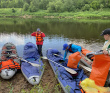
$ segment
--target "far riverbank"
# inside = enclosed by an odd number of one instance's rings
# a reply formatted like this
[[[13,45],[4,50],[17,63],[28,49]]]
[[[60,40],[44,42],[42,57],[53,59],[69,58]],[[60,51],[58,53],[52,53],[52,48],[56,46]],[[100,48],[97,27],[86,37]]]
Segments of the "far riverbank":
[[[40,10],[36,12],[23,11],[23,9],[21,8],[0,8],[0,17],[17,17],[28,18],[32,18],[36,17],[41,18],[60,18],[75,19],[110,19],[110,11],[109,13],[110,9],[106,9],[95,11],[80,11],[76,12],[78,11],[74,12],[70,12],[56,13],[48,13],[47,10]]]

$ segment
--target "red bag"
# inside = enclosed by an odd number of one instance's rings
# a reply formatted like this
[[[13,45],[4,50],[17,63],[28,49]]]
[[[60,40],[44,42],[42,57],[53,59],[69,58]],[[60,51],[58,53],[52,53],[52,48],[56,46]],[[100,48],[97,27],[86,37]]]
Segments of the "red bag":
[[[100,86],[104,86],[106,81],[107,76],[109,71],[110,65],[110,56],[102,54],[100,55],[96,55],[94,56],[94,60],[92,66],[92,70],[90,75],[90,79],[94,80],[96,85]]]
[[[69,56],[67,66],[71,68],[77,68],[78,63],[80,60],[81,59],[80,52],[76,52],[70,55]]]

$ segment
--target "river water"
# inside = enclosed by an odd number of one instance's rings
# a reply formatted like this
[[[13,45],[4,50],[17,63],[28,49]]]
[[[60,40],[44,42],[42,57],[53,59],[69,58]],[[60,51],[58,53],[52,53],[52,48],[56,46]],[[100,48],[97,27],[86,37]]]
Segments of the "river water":
[[[18,55],[22,57],[23,55],[23,49],[25,44],[29,42],[36,44],[35,37],[32,37],[31,34],[32,32],[36,31],[37,28],[39,28],[45,33],[46,37],[44,39],[43,50],[43,54],[45,57],[47,49],[51,48],[58,49],[63,55],[64,53],[64,51],[62,50],[64,42],[65,43],[71,43],[79,45],[87,49],[92,51],[96,51],[101,49],[104,43],[104,39],[103,36],[100,36],[101,33],[104,29],[109,28],[110,28],[110,20],[101,20],[97,19],[93,20],[94,19],[89,20],[79,19],[42,19],[35,18],[31,19],[27,19],[9,18],[2,19],[4,18],[0,19],[0,53],[4,44],[8,42],[11,42],[16,45],[17,51],[18,51]]]

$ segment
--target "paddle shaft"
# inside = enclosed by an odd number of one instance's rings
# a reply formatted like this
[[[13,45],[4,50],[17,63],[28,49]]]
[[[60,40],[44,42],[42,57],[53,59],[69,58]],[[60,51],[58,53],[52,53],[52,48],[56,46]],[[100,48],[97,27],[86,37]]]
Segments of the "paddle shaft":
[[[33,66],[39,67],[41,65],[34,63],[32,63],[22,58],[20,59],[32,65]]]
[[[24,61],[32,65],[32,66],[39,67],[41,65],[34,63],[32,63],[20,57],[14,56],[16,55],[11,55],[11,57],[14,57]]]
[[[65,67],[60,64],[57,63],[49,59],[47,59],[58,65],[65,68]]]
[[[22,60],[26,62],[31,64],[32,63],[22,58],[19,58]]]
[[[46,57],[43,59],[47,59],[52,62],[64,68],[66,68],[64,69],[72,74],[76,74],[77,72],[74,70],[70,68],[68,68],[64,66],[63,66],[60,64],[56,63],[56,62],[51,60]]]

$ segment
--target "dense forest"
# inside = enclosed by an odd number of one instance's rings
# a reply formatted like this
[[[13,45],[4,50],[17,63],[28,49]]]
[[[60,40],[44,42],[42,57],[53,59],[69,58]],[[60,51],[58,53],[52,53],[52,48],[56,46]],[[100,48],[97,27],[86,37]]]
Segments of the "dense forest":
[[[84,11],[99,10],[105,8],[110,8],[110,0],[0,0],[0,8],[23,8],[24,11],[35,12],[37,12],[39,10],[47,10],[49,12],[66,12],[64,11],[71,12],[79,11]]]

